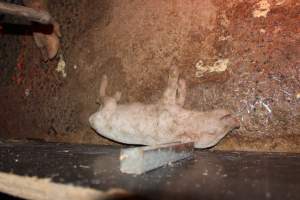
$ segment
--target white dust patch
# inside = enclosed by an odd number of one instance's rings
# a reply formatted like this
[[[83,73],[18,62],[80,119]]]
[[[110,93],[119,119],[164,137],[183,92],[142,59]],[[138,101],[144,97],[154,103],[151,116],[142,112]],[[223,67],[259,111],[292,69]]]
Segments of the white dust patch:
[[[218,73],[226,71],[229,64],[229,59],[225,58],[227,59],[219,59],[212,65],[205,65],[203,61],[201,60],[198,61],[195,66],[196,70],[196,77],[203,77],[204,75],[204,74],[216,72]]]
[[[256,5],[256,9],[253,11],[252,15],[253,13],[253,17],[257,18],[258,17],[267,17],[267,15],[271,8],[270,3],[269,4],[268,0],[263,0],[259,1]]]
[[[65,63],[64,59],[62,55],[60,55],[60,58],[56,68],[56,71],[62,74],[62,77],[65,78],[67,77],[67,74],[65,70],[66,70],[66,61]]]

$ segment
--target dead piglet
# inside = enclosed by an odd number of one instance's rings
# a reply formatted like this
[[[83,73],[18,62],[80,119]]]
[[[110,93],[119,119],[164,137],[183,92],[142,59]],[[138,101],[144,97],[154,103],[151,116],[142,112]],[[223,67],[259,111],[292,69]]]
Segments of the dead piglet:
[[[209,112],[201,112],[184,109],[183,107],[186,95],[186,82],[182,79],[178,80],[179,74],[177,67],[173,67],[170,71],[168,85],[160,101],[153,104],[134,103],[121,105],[117,104],[121,97],[121,93],[117,92],[113,97],[107,97],[105,91],[108,83],[106,75],[103,76],[100,88],[100,96],[103,104],[96,113],[92,114],[89,119],[91,127],[103,136],[118,142],[129,144],[135,144],[152,145],[173,142],[195,142],[195,148],[207,148],[215,145],[231,130],[239,126],[238,122],[227,110],[216,110]]]

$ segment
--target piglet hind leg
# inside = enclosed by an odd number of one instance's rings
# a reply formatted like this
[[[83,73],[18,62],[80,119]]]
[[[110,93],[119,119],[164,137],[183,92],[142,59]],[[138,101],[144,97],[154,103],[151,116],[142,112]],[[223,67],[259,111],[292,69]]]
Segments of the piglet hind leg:
[[[103,101],[106,96],[106,90],[108,83],[107,76],[105,75],[103,75],[101,81],[99,93],[100,100],[101,100]]]
[[[122,93],[119,91],[118,91],[114,94],[113,98],[117,101],[115,102],[119,102],[121,99]]]
[[[107,96],[106,91],[106,89],[108,85],[108,79],[107,75],[103,75],[102,78],[100,86],[99,97],[100,101],[104,104],[104,107],[108,102],[115,101],[115,103],[119,102],[121,98],[121,92],[119,91],[116,92],[113,97],[111,97]]]
[[[176,100],[178,85],[179,70],[178,69],[176,66],[172,66],[169,71],[168,83],[167,87],[164,92],[161,100],[162,104],[170,104],[174,105],[176,104]]]
[[[178,83],[178,86],[176,100],[176,104],[181,107],[183,107],[186,97],[186,83],[184,79],[180,79]]]

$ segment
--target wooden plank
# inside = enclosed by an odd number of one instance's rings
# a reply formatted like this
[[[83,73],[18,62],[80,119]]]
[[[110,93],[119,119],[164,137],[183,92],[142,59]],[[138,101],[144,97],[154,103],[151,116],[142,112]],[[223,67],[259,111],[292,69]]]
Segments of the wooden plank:
[[[193,141],[188,143],[174,143],[152,146],[142,147],[122,149],[120,155],[120,168],[121,172],[129,174],[142,174],[149,171],[163,166],[167,164],[181,160],[192,156],[194,147]]]
[[[40,200],[64,200],[66,199],[79,200],[83,199],[88,200],[93,200],[97,199],[101,200],[108,199],[125,199],[130,196],[128,192],[124,190],[120,189],[111,189],[106,192],[89,188],[58,183],[51,182],[51,179],[45,179],[34,177],[21,176],[13,174],[0,172],[0,192],[12,195],[13,196],[27,199]]]

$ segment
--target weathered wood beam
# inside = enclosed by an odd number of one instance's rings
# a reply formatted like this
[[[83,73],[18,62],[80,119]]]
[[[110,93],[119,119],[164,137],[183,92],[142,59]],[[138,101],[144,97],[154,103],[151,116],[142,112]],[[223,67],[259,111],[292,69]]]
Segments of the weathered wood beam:
[[[124,199],[129,199],[130,195],[127,191],[120,189],[111,189],[107,191],[102,191],[90,188],[82,187],[78,186],[74,186],[70,184],[65,184],[57,183],[53,182],[49,179],[34,177],[21,176],[14,174],[0,172],[0,192],[2,193],[9,194],[13,196],[22,198],[26,199],[39,200],[63,200],[67,199],[78,200],[91,200]]]

